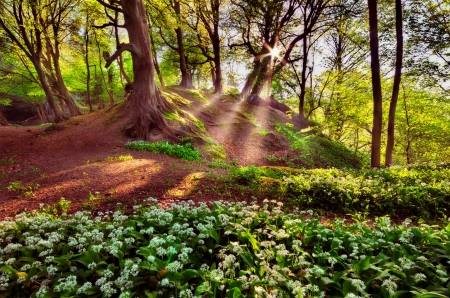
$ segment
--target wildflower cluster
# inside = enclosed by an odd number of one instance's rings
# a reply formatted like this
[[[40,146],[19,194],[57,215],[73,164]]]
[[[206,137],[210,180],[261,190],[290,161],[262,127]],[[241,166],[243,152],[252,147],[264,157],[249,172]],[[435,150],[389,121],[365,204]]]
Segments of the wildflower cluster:
[[[330,295],[338,297],[389,297],[403,295],[448,296],[450,241],[450,225],[445,229],[425,225],[415,226],[409,221],[400,226],[392,225],[388,217],[379,218],[372,226],[361,224],[346,226],[343,221],[336,221],[326,226],[315,219],[283,214],[282,203],[265,201],[262,206],[239,203],[216,202],[210,206],[204,204],[196,205],[190,201],[171,205],[165,209],[160,208],[155,199],[149,199],[136,207],[133,215],[111,212],[92,214],[88,212],[79,212],[72,216],[65,215],[58,217],[41,214],[24,214],[0,223],[0,296],[6,297],[215,297],[325,297]]]

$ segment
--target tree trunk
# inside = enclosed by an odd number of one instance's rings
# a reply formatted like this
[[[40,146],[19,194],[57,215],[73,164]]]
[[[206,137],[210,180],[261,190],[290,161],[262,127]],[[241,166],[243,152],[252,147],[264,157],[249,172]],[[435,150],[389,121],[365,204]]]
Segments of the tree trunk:
[[[1,110],[0,111],[0,125],[3,126],[8,126],[9,124],[6,118]]]
[[[239,96],[240,101],[241,100],[244,99],[250,95],[250,91],[255,81],[258,76],[261,69],[261,62],[258,60],[253,63],[253,68],[252,72],[248,75],[247,80]]]
[[[173,109],[170,105],[162,96],[157,86],[155,79],[155,70],[151,50],[145,9],[142,0],[131,1],[129,0],[120,0],[125,21],[124,26],[128,33],[130,43],[126,45],[122,44],[118,46],[118,50],[122,47],[126,47],[131,53],[132,57],[134,77],[133,90],[129,98],[129,102],[133,116],[134,124],[138,138],[146,140],[152,139],[152,134],[155,132],[169,133],[170,131],[166,121],[162,114],[164,112]]]
[[[303,48],[302,46],[303,52],[302,70],[301,75],[300,89],[299,106],[299,116],[301,120],[305,120],[305,100],[306,90],[307,74],[308,52],[308,47],[307,38],[304,38],[303,41]]]
[[[223,94],[222,78],[221,63],[220,43],[219,28],[218,24],[214,24],[214,31],[212,41],[214,57],[215,70],[215,74],[214,89],[214,94]]]
[[[370,40],[371,64],[374,109],[373,114],[372,144],[371,153],[371,167],[378,168],[380,167],[380,151],[381,143],[382,121],[382,94],[380,74],[379,48],[378,33],[377,4],[377,0],[368,0],[369,16]]]
[[[165,87],[164,79],[163,78],[159,65],[155,46],[151,29],[150,30],[150,38],[152,51],[154,63],[155,69],[159,79],[161,87]]]
[[[132,83],[124,68],[123,59],[123,57],[121,53],[120,56],[118,58],[118,62],[120,73],[122,84],[122,85],[125,89],[125,84],[124,86],[123,82],[122,78],[124,78],[128,85]],[[119,27],[115,26],[115,33],[116,43],[120,45],[120,41],[118,32],[118,28]],[[116,15],[115,21],[117,22],[117,20],[118,16]]]
[[[261,96],[261,94],[264,88],[267,84],[271,83],[272,76],[272,72],[270,63],[271,57],[269,56],[262,61],[260,70],[257,77],[255,84],[253,86],[251,93],[252,94],[260,96],[264,98],[268,96],[269,94],[266,96]],[[270,85],[269,88],[271,87]]]
[[[114,104],[114,99],[113,95],[109,89],[108,90],[108,85],[105,77],[103,69],[102,64],[103,57],[102,57],[100,45],[96,34],[96,32],[94,29],[94,34],[97,46],[98,52],[99,61],[99,65],[102,77],[106,91],[107,92],[110,99],[109,107],[110,106],[111,108]]]
[[[63,79],[59,62],[60,57],[59,48],[59,44],[56,40],[54,47],[48,35],[45,39],[46,47],[46,59],[44,59],[44,66],[47,70],[48,73],[46,75],[51,87],[58,96],[61,106],[62,111],[64,111],[64,105],[68,109],[71,116],[77,116],[82,114],[81,110],[76,104],[69,92],[65,84]]]
[[[395,118],[396,110],[400,87],[403,62],[403,26],[402,5],[401,0],[395,0],[396,12],[396,37],[397,41],[396,58],[396,66],[395,70],[393,91],[391,100],[390,105],[388,121],[388,134],[386,151],[385,166],[390,167],[393,162],[393,153],[395,138]]]
[[[91,112],[93,111],[91,98],[90,89],[90,81],[91,77],[89,61],[89,31],[87,26],[85,33],[85,61],[87,74],[86,81],[87,100],[89,107],[89,111]],[[86,24],[88,24],[88,22],[89,16],[87,15],[86,21],[87,20]]]
[[[45,111],[45,109],[42,103],[38,103],[40,104],[35,104],[35,107],[39,118],[42,124],[43,123],[48,123],[49,121],[49,120]]]
[[[177,39],[177,49],[180,61],[180,68],[182,80],[181,81],[180,86],[184,88],[191,88],[193,87],[192,78],[189,74],[188,70],[183,41],[183,33],[181,27],[178,26],[175,30]],[[181,13],[180,2],[178,1],[174,1],[174,3],[173,8],[177,16],[178,20],[182,19],[181,18]]]
[[[76,104],[73,98],[70,94],[64,82],[61,72],[61,70],[59,62],[59,50],[57,49],[56,51],[57,53],[53,60],[55,71],[55,73],[59,88],[58,90],[60,95],[66,106],[69,110],[71,116],[75,116],[82,115],[82,111],[81,110]]]
[[[61,112],[60,108],[57,105],[53,94],[51,88],[46,79],[46,78],[41,62],[39,53],[37,53],[32,56],[32,61],[36,70],[40,82],[46,96],[46,100],[48,103],[53,113],[53,121],[57,123],[62,121],[66,119],[65,115]]]

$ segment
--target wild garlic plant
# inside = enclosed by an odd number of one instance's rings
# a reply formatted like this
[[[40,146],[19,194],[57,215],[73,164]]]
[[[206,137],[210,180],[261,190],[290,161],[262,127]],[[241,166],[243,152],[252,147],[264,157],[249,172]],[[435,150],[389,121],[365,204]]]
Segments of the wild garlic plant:
[[[273,297],[410,297],[424,295],[428,297],[449,297],[450,225],[446,228],[424,225],[414,226],[409,220],[398,226],[392,224],[387,216],[380,218],[372,225],[363,224],[347,225],[341,219],[322,225],[318,218],[283,213],[281,202],[265,201],[263,206],[224,202],[196,205],[191,201],[174,203],[164,209],[152,198],[134,207],[134,214],[126,215],[119,211],[95,214],[84,212],[56,217],[43,214],[24,214],[0,223],[0,297]]]

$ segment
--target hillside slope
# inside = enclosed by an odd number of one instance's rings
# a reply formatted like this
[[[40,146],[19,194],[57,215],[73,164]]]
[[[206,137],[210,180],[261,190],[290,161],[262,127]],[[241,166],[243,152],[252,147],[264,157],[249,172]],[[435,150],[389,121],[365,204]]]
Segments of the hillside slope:
[[[202,201],[222,199],[233,200],[247,199],[254,195],[251,191],[238,188],[223,182],[228,172],[222,168],[231,165],[284,165],[299,157],[296,151],[289,150],[289,143],[275,127],[280,124],[290,123],[290,119],[280,111],[265,107],[258,107],[234,101],[231,96],[215,97],[193,90],[181,90],[177,88],[165,88],[162,93],[170,100],[178,105],[180,109],[166,116],[174,127],[185,132],[182,142],[190,142],[202,152],[202,161],[188,162],[164,155],[147,152],[138,152],[125,149],[124,145],[133,139],[125,135],[129,119],[127,109],[120,105],[90,114],[72,118],[64,123],[48,126],[23,127],[19,126],[0,127],[0,219],[27,210],[38,209],[41,204],[55,205],[62,197],[72,202],[72,212],[84,207],[100,210],[111,208],[118,202],[126,204],[151,196],[168,202],[172,199],[187,198]]]

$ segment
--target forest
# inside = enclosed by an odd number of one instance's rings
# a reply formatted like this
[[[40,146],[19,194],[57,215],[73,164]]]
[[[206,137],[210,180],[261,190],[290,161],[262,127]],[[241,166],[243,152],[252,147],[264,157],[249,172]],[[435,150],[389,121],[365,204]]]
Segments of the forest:
[[[450,86],[447,79],[450,72],[450,0],[1,0],[0,5],[0,297],[392,297],[450,297]]]

